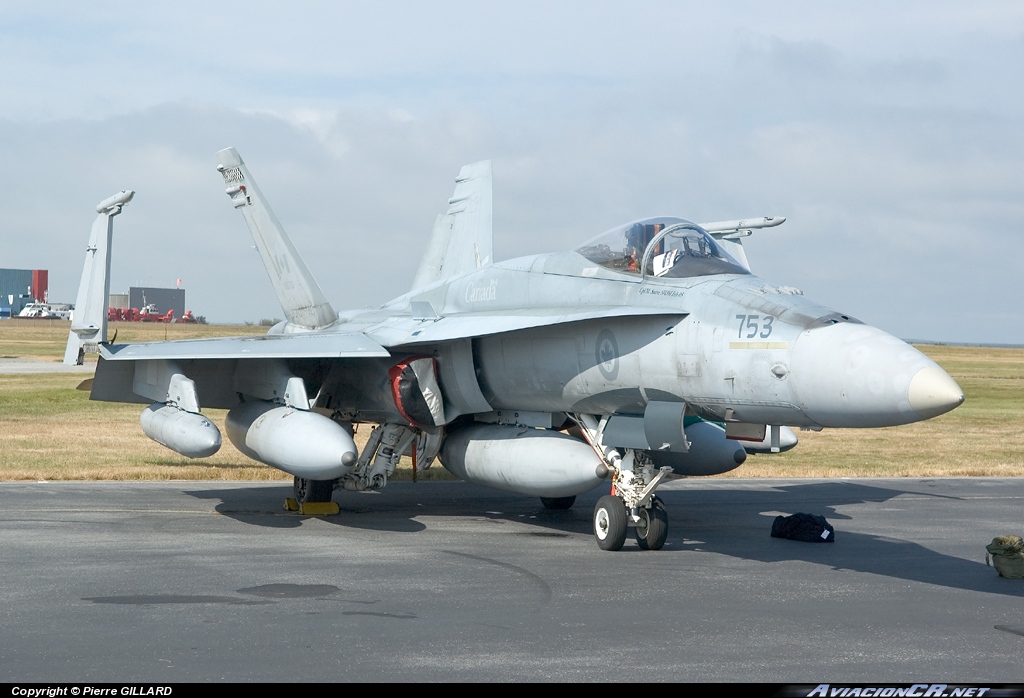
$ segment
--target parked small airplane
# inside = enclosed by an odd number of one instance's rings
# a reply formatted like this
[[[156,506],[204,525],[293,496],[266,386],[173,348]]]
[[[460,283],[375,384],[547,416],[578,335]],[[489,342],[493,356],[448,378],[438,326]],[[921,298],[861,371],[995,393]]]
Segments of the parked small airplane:
[[[483,161],[462,167],[446,213],[438,216],[410,292],[376,309],[336,313],[288,238],[238,153],[231,147],[216,155],[230,201],[244,216],[287,318],[263,336],[114,345],[106,344],[106,295],[99,314],[81,293],[65,360],[91,340],[101,353],[91,399],[147,404],[140,417],[145,434],[186,457],[209,457],[221,447],[221,431],[200,412],[200,405],[227,409],[227,435],[244,454],[291,474],[299,504],[330,500],[334,489],[359,491],[383,489],[403,453],[424,469],[436,458],[462,480],[539,497],[546,508],[570,508],[578,495],[604,483],[612,491],[598,501],[593,518],[596,542],[605,551],[622,548],[630,527],[644,550],[662,548],[668,532],[668,514],[654,491],[668,476],[717,474],[740,466],[750,451],[779,452],[797,443],[791,427],[878,428],[929,419],[961,405],[964,392],[942,368],[905,342],[850,317],[814,303],[793,287],[772,285],[752,275],[741,241],[753,231],[778,225],[786,219],[769,217],[698,225],[675,217],[648,218],[612,228],[573,250],[493,262],[491,165]],[[86,261],[82,292],[106,285],[111,220],[132,197],[126,191],[100,204]],[[377,424],[361,451],[353,442],[353,424]]]

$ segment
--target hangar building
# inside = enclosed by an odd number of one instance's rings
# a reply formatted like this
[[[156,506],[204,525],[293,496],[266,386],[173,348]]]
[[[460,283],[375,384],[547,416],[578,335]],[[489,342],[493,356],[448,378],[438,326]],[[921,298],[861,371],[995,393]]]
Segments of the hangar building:
[[[48,270],[0,269],[0,317],[8,317],[17,316],[25,306],[34,301],[46,302],[48,293]]]
[[[152,304],[156,306],[156,311],[160,314],[164,314],[169,310],[174,309],[174,318],[181,318],[185,312],[185,289],[176,288],[130,287],[128,295],[128,307],[141,310],[146,304]]]

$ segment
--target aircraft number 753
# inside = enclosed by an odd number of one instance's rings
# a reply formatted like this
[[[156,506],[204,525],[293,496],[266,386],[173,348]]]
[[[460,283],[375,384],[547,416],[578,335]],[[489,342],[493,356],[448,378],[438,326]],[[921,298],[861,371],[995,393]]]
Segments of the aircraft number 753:
[[[748,331],[745,337],[747,339],[751,339],[758,335],[761,338],[767,338],[772,334],[774,316],[764,316],[760,323],[758,321],[761,316],[754,314],[750,315],[735,315],[736,319],[740,320],[738,331],[738,338],[744,338],[744,330]]]

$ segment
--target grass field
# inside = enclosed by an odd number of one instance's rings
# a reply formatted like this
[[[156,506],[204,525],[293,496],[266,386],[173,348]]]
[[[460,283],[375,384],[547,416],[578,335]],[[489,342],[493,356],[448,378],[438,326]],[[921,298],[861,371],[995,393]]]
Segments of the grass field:
[[[1024,474],[1024,350],[926,345],[918,347],[945,368],[966,392],[966,403],[951,413],[918,424],[875,430],[826,430],[819,433],[799,431],[800,445],[786,454],[751,456],[744,466],[721,477],[920,477],[980,475],[1013,476]],[[226,438],[220,453],[203,461],[186,459],[146,438],[139,425],[141,406],[88,401],[88,393],[74,389],[87,375],[36,374],[32,375],[0,375],[0,480],[109,479],[225,479],[290,480],[290,476],[251,460],[239,453]],[[60,362],[69,326],[68,322],[12,320],[0,322],[0,356]],[[264,333],[266,328],[247,326],[169,325],[136,323],[111,323],[119,341],[146,341]],[[224,410],[208,410],[207,414],[223,428]],[[436,465],[424,476],[445,477],[445,472]],[[357,443],[367,438],[367,425],[357,435]],[[400,468],[398,475],[407,478],[412,473],[408,468]]]

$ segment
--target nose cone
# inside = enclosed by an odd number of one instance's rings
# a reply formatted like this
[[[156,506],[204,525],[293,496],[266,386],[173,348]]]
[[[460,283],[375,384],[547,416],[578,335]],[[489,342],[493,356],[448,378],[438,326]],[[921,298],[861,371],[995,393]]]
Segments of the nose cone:
[[[964,400],[964,394],[959,385],[941,368],[936,365],[923,368],[915,374],[910,383],[908,390],[908,398],[911,408],[923,419],[928,419],[945,413],[960,405]]]
[[[812,421],[825,427],[884,427],[920,421],[949,411],[963,402],[963,391],[944,370],[923,354],[897,338],[870,326],[852,323],[839,324],[806,330],[795,343],[791,368],[794,394],[802,411]]]

